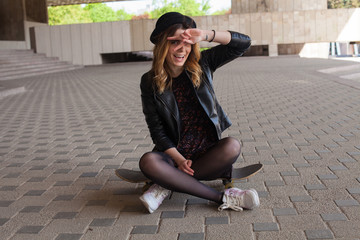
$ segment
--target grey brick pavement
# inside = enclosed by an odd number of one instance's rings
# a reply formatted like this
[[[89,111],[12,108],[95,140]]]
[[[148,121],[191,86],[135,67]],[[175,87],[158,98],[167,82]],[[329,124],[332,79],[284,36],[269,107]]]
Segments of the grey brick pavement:
[[[241,188],[256,188],[261,196],[261,207],[252,211],[236,212],[228,211],[218,212],[215,204],[183,194],[175,193],[153,214],[148,214],[138,199],[142,186],[121,181],[114,174],[114,169],[120,167],[132,169],[138,168],[137,162],[142,153],[152,148],[151,140],[141,111],[139,81],[142,73],[149,69],[150,63],[129,63],[90,67],[74,71],[16,80],[12,83],[27,89],[24,93],[2,97],[0,103],[0,239],[167,239],[324,239],[360,239],[360,162],[360,90],[354,82],[360,82],[360,78],[348,80],[340,76],[357,73],[356,63],[291,57],[265,58],[251,57],[238,59],[215,72],[215,88],[220,101],[234,124],[223,135],[236,137],[242,141],[243,153],[235,167],[260,162],[265,164],[264,170],[247,181],[239,181],[235,185]],[[222,185],[220,180],[206,183],[220,189]],[[344,66],[353,66],[350,72],[344,71]],[[10,82],[2,81],[2,90]]]

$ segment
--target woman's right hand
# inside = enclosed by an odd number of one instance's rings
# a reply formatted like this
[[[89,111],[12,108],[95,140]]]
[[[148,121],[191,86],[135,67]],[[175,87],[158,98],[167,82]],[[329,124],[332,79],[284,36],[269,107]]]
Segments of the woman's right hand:
[[[194,175],[194,171],[195,170],[191,169],[192,164],[192,160],[187,160],[189,159],[184,158],[184,156],[178,152],[178,150],[174,147],[166,150],[165,149],[165,153],[169,155],[175,162],[178,167],[178,169],[192,176]]]
[[[186,161],[182,161],[179,165],[178,163],[178,169],[192,176],[194,175],[194,171],[191,167],[192,163],[192,160],[184,160]]]

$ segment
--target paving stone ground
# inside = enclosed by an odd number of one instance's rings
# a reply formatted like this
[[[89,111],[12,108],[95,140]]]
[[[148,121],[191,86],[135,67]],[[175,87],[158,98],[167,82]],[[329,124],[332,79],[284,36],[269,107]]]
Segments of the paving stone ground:
[[[151,62],[127,63],[89,67],[79,70],[24,79],[14,80],[17,86],[22,86],[27,90],[21,94],[3,95],[0,101],[0,239],[54,239],[59,240],[96,239],[155,240],[270,239],[360,239],[360,96],[359,79],[356,74],[360,72],[360,63],[319,59],[303,59],[295,57],[247,57],[234,61],[215,72],[215,87],[219,100],[233,122],[232,127],[222,136],[232,136],[241,140],[244,149],[235,167],[260,162],[265,165],[263,171],[246,181],[237,181],[236,186],[243,189],[254,188],[260,193],[261,206],[255,210],[239,212],[229,211],[218,212],[216,204],[184,194],[173,193],[154,214],[147,214],[139,199],[142,186],[125,182],[115,177],[114,170],[119,167],[137,169],[139,156],[153,147],[141,110],[139,80],[142,74],[150,68]],[[223,188],[220,180],[205,183],[219,189]],[[9,83],[2,82],[2,89]]]

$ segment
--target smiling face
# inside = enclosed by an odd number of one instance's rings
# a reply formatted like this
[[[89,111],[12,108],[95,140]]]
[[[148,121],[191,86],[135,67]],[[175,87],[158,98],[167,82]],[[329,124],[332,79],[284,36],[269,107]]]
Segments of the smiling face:
[[[166,57],[166,61],[174,76],[173,77],[177,76],[183,71],[184,65],[192,49],[191,44],[185,43],[180,48],[176,49],[181,43],[180,41],[176,40],[170,40],[170,43],[168,51]],[[178,29],[173,36],[180,36],[184,31],[184,29]]]

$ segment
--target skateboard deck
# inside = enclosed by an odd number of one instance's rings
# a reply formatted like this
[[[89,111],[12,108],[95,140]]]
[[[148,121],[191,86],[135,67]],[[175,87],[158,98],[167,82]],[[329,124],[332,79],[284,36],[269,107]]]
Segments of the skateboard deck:
[[[234,168],[232,172],[232,179],[218,178],[220,180],[227,180],[231,181],[236,180],[246,179],[254,175],[260,171],[263,167],[263,165],[259,163],[257,164],[250,165],[240,168]],[[114,170],[117,176],[125,181],[133,183],[147,183],[152,181],[145,177],[141,171],[137,170],[125,169],[120,169],[122,168]]]

